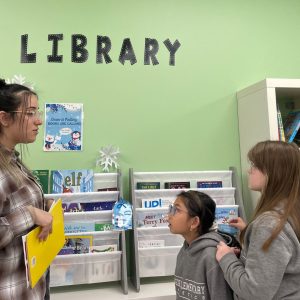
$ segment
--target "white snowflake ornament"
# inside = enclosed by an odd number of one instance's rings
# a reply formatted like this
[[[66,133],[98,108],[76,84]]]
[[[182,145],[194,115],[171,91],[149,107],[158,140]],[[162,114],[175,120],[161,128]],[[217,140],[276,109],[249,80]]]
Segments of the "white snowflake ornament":
[[[19,84],[27,87],[32,90],[34,90],[34,85],[31,83],[26,81],[26,78],[20,74],[21,75],[14,75],[12,79],[6,79],[6,83],[11,84]]]
[[[100,156],[100,157],[96,162],[96,166],[100,166],[104,172],[109,172],[109,169],[112,168],[118,168],[119,165],[117,161],[120,153],[119,148],[112,145],[109,145],[105,147],[101,147],[100,152],[99,150]]]

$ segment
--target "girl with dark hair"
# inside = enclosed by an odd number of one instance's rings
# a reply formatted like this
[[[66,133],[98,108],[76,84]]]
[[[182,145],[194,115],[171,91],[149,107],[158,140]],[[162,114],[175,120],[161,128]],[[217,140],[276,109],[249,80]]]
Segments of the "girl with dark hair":
[[[225,280],[221,270],[215,258],[217,244],[221,241],[224,241],[220,235],[212,229],[215,218],[215,210],[216,204],[207,194],[191,190],[186,192],[181,192],[177,197],[175,201],[169,208],[168,219],[170,231],[175,234],[181,234],[185,240],[183,246],[178,254],[175,272],[175,277],[176,299],[208,299],[221,300],[233,299],[232,292]]]
[[[31,173],[24,165],[19,158],[19,153],[14,149],[18,144],[20,145],[34,142],[38,133],[38,128],[42,123],[41,114],[38,110],[38,99],[36,94],[27,87],[17,84],[6,84],[4,80],[0,80],[0,300],[40,300],[44,299],[46,290],[45,278],[43,276],[33,289],[27,288],[25,267],[23,251],[22,236],[28,233],[36,224],[42,227],[39,237],[41,241],[46,239],[52,229],[52,215],[45,211],[46,205],[41,188]]]
[[[231,225],[241,229],[240,240],[242,244],[242,248],[240,259],[236,258],[231,249],[222,243],[218,244],[216,257],[224,273],[225,278],[235,293],[235,299],[263,300],[274,299],[300,299],[300,193],[300,151],[297,145],[278,141],[265,141],[257,144],[249,151],[248,156],[250,163],[248,186],[252,190],[261,192],[261,196],[256,207],[253,218],[247,226],[239,218],[236,223]]]

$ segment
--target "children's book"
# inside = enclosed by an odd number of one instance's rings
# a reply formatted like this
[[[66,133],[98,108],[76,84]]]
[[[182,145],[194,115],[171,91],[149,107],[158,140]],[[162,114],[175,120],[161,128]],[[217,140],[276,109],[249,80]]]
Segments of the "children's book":
[[[97,190],[98,192],[109,191],[116,191],[119,189],[116,187],[109,187],[105,188],[98,188]]]
[[[112,210],[114,205],[117,202],[115,201],[103,201],[101,202],[88,202],[80,203],[80,204],[82,211],[97,211],[108,210]]]
[[[164,247],[165,245],[165,240],[139,240],[138,243],[138,248],[151,248],[156,247],[154,248]]]
[[[109,231],[113,230],[113,224],[111,223],[95,223],[95,231]]]
[[[108,245],[92,246],[90,252],[92,253],[96,253],[109,252],[118,251],[118,247],[117,244],[110,244]]]
[[[113,226],[112,223],[106,222],[108,223],[99,223],[94,221],[88,222],[81,221],[83,222],[77,221],[68,221],[70,222],[65,222],[64,226],[64,230],[66,234],[69,233],[76,233],[98,231],[109,231],[113,230]]]
[[[45,105],[45,121],[44,144],[43,151],[82,151],[83,121],[83,104],[77,103],[49,103]]]
[[[40,185],[42,189],[44,194],[48,194],[49,192],[49,170],[44,169],[42,170],[32,170],[32,173]]]
[[[218,230],[235,235],[238,231],[237,228],[233,227],[229,225],[229,221],[238,217],[238,205],[217,205],[215,213],[216,221],[218,228]]]
[[[95,222],[79,222],[72,221],[68,222],[65,222],[64,226],[64,230],[66,234],[69,233],[75,233],[86,232],[90,232],[95,231]]]
[[[169,198],[167,199],[157,198],[155,199],[141,199],[142,201],[142,208],[150,208],[163,207],[167,207],[175,200],[173,198],[173,201]]]
[[[163,212],[153,210],[148,212],[144,210],[145,211],[138,211],[137,214],[137,226],[140,227],[167,227],[168,223],[167,218],[166,219],[167,214]]]
[[[286,139],[289,143],[293,141],[300,127],[300,111],[291,111],[293,112],[289,112],[286,119],[284,123],[284,130]]]
[[[82,254],[89,253],[90,251],[91,245],[92,247],[93,236],[89,235],[66,235],[65,238],[65,242],[63,248],[59,251],[58,255],[77,254]]]
[[[62,205],[65,212],[80,212],[91,211],[95,211],[112,210],[114,205],[116,201],[103,201],[101,202],[93,202],[69,203],[63,203],[63,205]]]
[[[197,181],[197,188],[221,188],[222,186],[222,181]]]
[[[165,189],[183,189],[190,188],[190,182],[165,182],[164,185]]]
[[[278,106],[277,107],[277,117],[278,129],[278,133],[279,141],[285,141],[285,136],[284,129],[283,125],[281,112]]]
[[[52,205],[49,211],[53,218],[52,228],[52,232],[45,241],[41,241],[37,238],[41,230],[40,225],[22,237],[23,241],[24,254],[26,270],[27,280],[27,285],[33,288],[47,269],[64,244],[65,239],[64,230],[64,220],[63,215],[62,204],[61,200],[56,200]]]
[[[55,194],[64,193],[70,193],[89,192],[93,192],[94,186],[93,169],[81,169],[79,170],[52,170],[50,178],[51,188],[51,192]]]
[[[160,182],[137,182],[137,189],[139,190],[143,189],[141,190],[148,189],[160,189]]]

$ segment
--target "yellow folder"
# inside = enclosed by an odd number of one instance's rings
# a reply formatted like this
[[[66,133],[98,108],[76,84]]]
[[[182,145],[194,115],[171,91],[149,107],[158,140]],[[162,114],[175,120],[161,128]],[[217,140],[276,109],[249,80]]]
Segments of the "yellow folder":
[[[45,272],[57,254],[63,246],[65,241],[64,228],[64,222],[62,204],[61,198],[52,205],[49,212],[53,216],[52,231],[45,241],[41,241],[37,238],[40,232],[40,227],[37,227],[28,233],[27,235],[23,236],[25,262],[27,265],[27,277],[31,288],[33,288]]]

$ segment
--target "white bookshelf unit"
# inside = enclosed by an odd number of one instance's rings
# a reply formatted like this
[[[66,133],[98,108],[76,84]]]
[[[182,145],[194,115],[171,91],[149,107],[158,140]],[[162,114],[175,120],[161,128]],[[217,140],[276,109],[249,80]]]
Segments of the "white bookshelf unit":
[[[125,231],[105,230],[107,231],[76,232],[72,233],[66,233],[66,235],[80,235],[93,237],[93,246],[117,245],[119,251],[92,253],[60,255],[56,256],[50,267],[50,288],[55,287],[86,284],[120,281],[124,295],[128,293],[127,271],[126,252]],[[116,201],[122,196],[121,179],[121,175],[119,171],[116,173],[94,173],[94,192],[76,193],[50,194],[44,196],[50,198],[57,199],[61,198],[63,203],[71,203]],[[99,223],[111,223],[112,219],[112,210],[101,210],[97,211],[75,212],[64,212],[64,222],[78,223],[82,222]],[[118,191],[96,191],[102,188],[113,188],[116,187]]]
[[[132,168],[129,171],[131,201],[133,206],[133,248],[131,250],[133,265],[133,273],[132,282],[138,293],[140,289],[141,278],[173,276],[175,272],[176,261],[177,255],[183,243],[183,239],[181,235],[172,234],[169,230],[167,222],[163,222],[153,227],[146,227],[140,226],[143,219],[143,214],[149,214],[154,213],[159,215],[166,216],[168,210],[168,206],[149,208],[142,208],[142,202],[152,199],[163,199],[170,203],[174,201],[182,189],[164,189],[164,182],[177,182],[190,181],[190,187],[183,190],[197,190],[208,194],[214,199],[217,205],[235,204],[239,205],[239,215],[245,219],[244,208],[240,190],[236,176],[236,171],[234,167],[229,170],[221,171],[154,172],[134,172]],[[197,180],[216,181],[222,181],[222,187],[214,188],[197,188]],[[137,182],[160,182],[160,189],[137,189]],[[152,241],[159,244],[151,246]]]
[[[300,79],[283,79],[267,78],[237,92],[239,129],[242,175],[243,197],[247,214],[252,214],[253,210],[256,205],[259,193],[249,191],[247,181],[247,172],[249,164],[247,160],[247,153],[257,142],[267,140],[279,140],[277,117],[277,106],[278,106],[284,119],[285,115],[288,111],[300,109]]]

